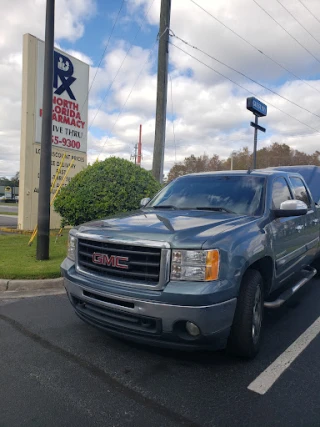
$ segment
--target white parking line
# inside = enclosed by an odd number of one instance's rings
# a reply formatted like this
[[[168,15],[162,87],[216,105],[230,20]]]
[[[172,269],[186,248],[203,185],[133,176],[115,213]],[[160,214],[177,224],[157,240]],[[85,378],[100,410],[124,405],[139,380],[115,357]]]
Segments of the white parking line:
[[[283,373],[292,363],[303,351],[320,332],[320,317],[291,345],[264,371],[248,386],[248,389],[262,395],[266,393]]]

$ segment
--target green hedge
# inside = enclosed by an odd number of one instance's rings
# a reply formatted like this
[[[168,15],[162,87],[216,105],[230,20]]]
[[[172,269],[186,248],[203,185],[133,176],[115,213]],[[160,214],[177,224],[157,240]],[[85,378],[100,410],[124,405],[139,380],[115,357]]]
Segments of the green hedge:
[[[154,178],[151,173],[129,161],[120,158],[112,157],[100,162],[97,162],[80,172],[72,179],[68,185],[62,188],[54,203],[54,209],[63,217],[62,225],[78,225],[88,221],[105,217],[122,212],[125,212],[139,208],[140,200],[145,197],[151,197],[158,192],[161,186]]]

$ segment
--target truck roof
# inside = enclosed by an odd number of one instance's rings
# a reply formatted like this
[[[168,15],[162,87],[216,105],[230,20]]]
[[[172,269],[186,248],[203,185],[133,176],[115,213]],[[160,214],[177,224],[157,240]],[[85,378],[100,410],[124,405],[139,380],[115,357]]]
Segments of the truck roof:
[[[216,171],[204,172],[192,173],[179,177],[182,178],[190,176],[211,176],[222,175],[220,176],[229,175],[241,175],[260,176],[281,175],[287,175],[289,171],[277,170],[270,168],[266,168],[268,169],[258,169],[247,171],[249,170],[232,170]],[[295,174],[296,172],[291,171]]]

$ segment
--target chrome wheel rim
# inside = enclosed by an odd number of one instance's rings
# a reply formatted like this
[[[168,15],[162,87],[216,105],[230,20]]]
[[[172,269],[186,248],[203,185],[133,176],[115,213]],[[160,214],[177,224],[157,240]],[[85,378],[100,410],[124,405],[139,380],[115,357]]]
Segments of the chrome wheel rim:
[[[260,285],[258,285],[256,291],[254,301],[253,311],[252,322],[252,337],[255,344],[259,340],[261,328],[262,318],[262,296],[261,289]]]

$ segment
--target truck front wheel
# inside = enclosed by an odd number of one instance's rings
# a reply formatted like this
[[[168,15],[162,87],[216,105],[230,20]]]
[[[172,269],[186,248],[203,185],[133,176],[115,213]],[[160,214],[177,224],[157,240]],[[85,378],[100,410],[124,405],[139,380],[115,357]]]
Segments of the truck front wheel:
[[[241,357],[252,358],[258,353],[260,346],[264,303],[263,282],[261,274],[256,270],[248,269],[243,278],[231,331],[228,342],[228,350],[233,353]]]

